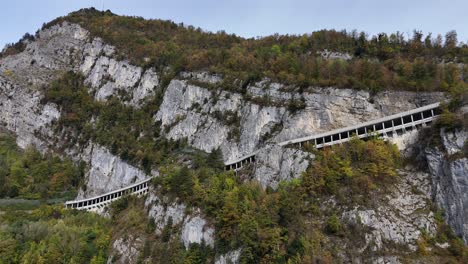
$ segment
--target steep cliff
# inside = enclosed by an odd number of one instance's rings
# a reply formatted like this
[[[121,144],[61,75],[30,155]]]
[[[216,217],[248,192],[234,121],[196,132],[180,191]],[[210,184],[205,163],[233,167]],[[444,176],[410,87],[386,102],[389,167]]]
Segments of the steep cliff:
[[[458,158],[451,156],[464,151],[465,145],[468,139],[468,132],[463,130],[449,132],[441,129],[440,134],[443,144],[440,148],[430,148],[426,149],[425,153],[432,182],[432,197],[440,208],[445,211],[446,220],[458,235],[462,236],[466,243],[468,240],[468,179],[468,159],[462,156]]]
[[[3,59],[0,65],[2,73],[2,121],[6,127],[19,135],[18,142],[22,147],[32,143],[42,148],[53,147],[52,121],[60,117],[59,106],[40,103],[42,96],[38,88],[56,78],[63,71],[72,70],[84,74],[91,93],[98,102],[116,95],[125,103],[135,107],[143,105],[145,100],[164,88],[163,99],[159,110],[155,116],[155,121],[159,121],[166,137],[170,139],[187,138],[188,143],[194,147],[209,152],[217,148],[221,148],[225,162],[229,162],[239,157],[260,149],[268,143],[273,143],[362,122],[407,110],[437,101],[444,97],[440,93],[385,92],[373,96],[368,92],[345,89],[316,88],[306,92],[289,91],[287,86],[265,81],[248,86],[245,94],[234,93],[218,88],[219,77],[202,74],[182,74],[181,78],[170,81],[167,87],[161,87],[158,75],[154,69],[143,69],[112,57],[115,49],[96,38],[92,39],[87,31],[79,26],[65,22],[40,32],[36,41],[28,44],[24,52]],[[296,161],[282,162],[283,166],[267,166],[268,161],[260,161],[255,178],[260,179],[265,170],[276,176],[276,181],[300,174],[301,170],[290,165],[302,163],[302,155],[282,155],[287,159],[298,156]],[[117,186],[122,187],[134,180],[143,178],[140,172],[127,179],[122,176],[112,177],[116,184],[103,183],[86,189],[90,194],[108,191]],[[98,163],[92,156],[93,142],[86,145],[76,146],[66,152],[77,154],[81,159]],[[114,158],[102,158],[109,164],[103,167],[103,174],[110,175]],[[88,178],[90,183],[102,181],[94,179],[96,170],[91,169]],[[191,80],[214,87],[210,89],[191,84]],[[268,180],[261,179],[265,186],[269,184]],[[293,107],[299,103],[299,110]]]
[[[89,93],[95,102],[104,103],[115,97],[128,107],[138,109],[157,97],[159,105],[151,121],[158,125],[165,140],[185,140],[189,146],[209,153],[217,149],[221,150],[224,162],[228,163],[257,150],[256,162],[248,173],[249,178],[257,180],[264,187],[276,189],[281,181],[299,178],[315,159],[313,154],[297,149],[279,147],[275,143],[379,118],[442,100],[446,97],[442,92],[423,92],[386,91],[375,94],[362,90],[311,87],[303,89],[273,82],[267,79],[249,84],[240,92],[225,88],[222,76],[199,72],[183,72],[163,82],[166,72],[155,68],[144,68],[134,65],[116,55],[116,48],[93,36],[79,25],[64,22],[39,31],[36,40],[28,43],[24,51],[0,60],[0,125],[16,134],[18,146],[34,145],[43,152],[50,150],[78,161],[85,161],[88,165],[85,182],[77,198],[83,198],[104,193],[161,174],[157,165],[146,171],[140,164],[130,164],[109,146],[90,141],[68,144],[58,123],[64,115],[62,106],[44,100],[43,88],[69,70],[83,75]],[[374,208],[357,208],[342,211],[339,219],[352,225],[358,224],[367,228],[368,232],[363,232],[364,242],[358,252],[382,252],[391,244],[403,245],[411,253],[418,248],[418,240],[423,234],[436,235],[436,227],[431,199],[446,212],[446,222],[467,241],[468,237],[468,203],[467,188],[468,162],[466,158],[451,160],[446,157],[462,150],[467,137],[466,132],[442,133],[444,149],[427,149],[426,154],[429,166],[429,173],[418,171],[410,166],[400,171],[402,179],[387,195],[379,200]],[[168,199],[152,189],[145,202],[147,216],[153,219],[156,225],[155,234],[160,235],[169,222],[180,229],[180,240],[187,250],[192,242],[215,248],[216,228],[199,208]],[[135,262],[145,243],[136,237],[118,237],[112,244],[114,258],[123,254],[122,262]],[[243,249],[236,249],[217,256],[216,263],[237,262]],[[415,136],[399,141],[404,152],[413,146]],[[100,116],[93,116],[89,121],[91,127]],[[343,259],[351,259],[358,256],[347,254]],[[345,240],[343,247],[355,248]],[[398,251],[390,251],[390,255],[394,254],[397,262]]]

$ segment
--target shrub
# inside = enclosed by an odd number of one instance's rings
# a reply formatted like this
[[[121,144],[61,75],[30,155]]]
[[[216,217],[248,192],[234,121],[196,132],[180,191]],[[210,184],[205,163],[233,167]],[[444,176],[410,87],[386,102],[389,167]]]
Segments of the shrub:
[[[326,225],[326,231],[331,234],[337,234],[342,230],[342,226],[339,219],[336,214],[334,214],[328,218]]]

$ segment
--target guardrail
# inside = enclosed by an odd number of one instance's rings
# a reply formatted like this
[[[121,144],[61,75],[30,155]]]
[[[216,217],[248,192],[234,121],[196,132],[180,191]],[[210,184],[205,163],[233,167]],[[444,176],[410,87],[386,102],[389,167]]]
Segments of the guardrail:
[[[148,184],[151,178],[145,180],[120,189],[116,190],[97,196],[80,200],[68,201],[65,203],[65,207],[70,209],[87,210],[94,210],[105,207],[105,206],[118,199],[125,195],[140,195],[144,194],[148,192]]]

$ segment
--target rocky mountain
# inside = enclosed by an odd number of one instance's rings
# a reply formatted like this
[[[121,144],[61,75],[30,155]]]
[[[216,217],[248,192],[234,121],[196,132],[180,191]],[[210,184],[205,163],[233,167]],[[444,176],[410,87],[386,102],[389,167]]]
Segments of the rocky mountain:
[[[155,67],[142,67],[121,56],[117,47],[97,36],[81,25],[64,21],[39,30],[34,40],[27,40],[23,51],[0,59],[0,126],[14,134],[21,149],[32,145],[43,153],[52,152],[87,164],[83,182],[76,199],[90,197],[118,189],[147,178],[167,175],[174,164],[194,166],[194,161],[179,155],[149,167],[143,162],[136,162],[117,147],[99,136],[86,136],[87,131],[98,131],[104,114],[92,114],[86,122],[86,129],[78,131],[71,126],[74,116],[67,109],[66,101],[51,100],[50,85],[67,73],[81,76],[92,104],[105,108],[117,102],[133,113],[144,112],[148,105],[157,105],[148,122],[159,131],[155,138],[169,142],[185,142],[185,152],[221,153],[223,162],[228,163],[257,150],[256,162],[235,176],[247,182],[259,182],[263,190],[276,191],[285,182],[295,182],[308,172],[319,154],[301,149],[278,146],[279,142],[356,124],[409,110],[432,103],[447,100],[450,94],[442,91],[424,92],[387,90],[379,92],[331,87],[310,87],[306,89],[273,81],[267,77],[248,83],[241,92],[223,87],[229,80],[218,74],[202,71],[181,71],[169,78],[165,70]],[[468,159],[466,155],[467,132],[465,127],[450,129],[438,126],[433,128],[441,138],[439,144],[428,144],[418,131],[395,140],[404,155],[413,157],[398,169],[399,180],[383,193],[374,194],[370,205],[354,204],[342,205],[332,196],[321,197],[318,212],[326,212],[333,207],[341,225],[357,227],[355,237],[335,234],[322,238],[325,244],[336,244],[337,252],[331,255],[339,262],[362,263],[397,263],[408,260],[417,263],[421,259],[435,261],[451,244],[438,242],[425,246],[430,237],[437,237],[444,220],[463,241],[468,243]],[[198,244],[212,251],[210,260],[216,263],[236,263],[247,258],[248,245],[220,245],[220,219],[213,217],[201,203],[196,203],[152,186],[150,192],[139,205],[146,218],[151,219],[153,231],[143,234],[137,232],[113,233],[109,247],[108,260],[120,263],[137,263],[142,257],[150,237],[159,237],[172,248],[178,240],[186,250],[191,250],[193,244]],[[328,221],[321,216],[304,224],[307,231]],[[144,141],[149,136],[146,130],[131,130],[138,142],[152,143]],[[316,260],[333,258],[322,252],[329,246],[318,249],[312,245],[317,256]],[[466,121],[466,106],[455,114]],[[164,240],[169,228],[175,228],[173,238]],[[104,210],[100,214],[113,218],[111,210]],[[440,210],[443,211],[443,222],[439,221]],[[77,109],[86,108],[81,100]],[[302,258],[303,263],[314,261]],[[425,169],[416,163],[426,164]]]

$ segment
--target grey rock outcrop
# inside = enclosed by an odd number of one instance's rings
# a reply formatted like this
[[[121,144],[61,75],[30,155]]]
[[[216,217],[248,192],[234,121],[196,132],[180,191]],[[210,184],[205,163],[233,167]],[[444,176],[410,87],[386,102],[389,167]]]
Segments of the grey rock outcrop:
[[[153,218],[156,225],[156,233],[160,234],[169,221],[170,218],[173,225],[178,225],[183,222],[186,215],[186,205],[182,203],[172,202],[168,201],[167,197],[160,197],[156,195],[154,190],[151,190],[145,202],[145,206],[148,210],[148,217]]]
[[[181,238],[183,243],[187,249],[191,243],[195,243],[200,244],[204,243],[209,246],[214,247],[214,229],[208,226],[206,220],[197,215],[195,216],[186,218],[183,225],[182,230]]]
[[[142,181],[148,177],[142,170],[130,165],[114,155],[111,154],[110,151],[103,147],[95,144],[91,144],[82,152],[80,159],[84,161],[89,165],[89,169],[86,175],[86,191],[80,190],[77,199],[93,196],[119,189],[124,186],[127,186],[133,183]],[[153,176],[157,176],[157,172],[155,172]]]
[[[143,241],[139,237],[135,237],[132,235],[127,236],[129,237],[123,238],[119,238],[115,240],[112,244],[112,252],[108,259],[107,263],[115,263],[122,264],[133,263],[137,263],[138,258],[140,254],[141,249],[143,246]],[[112,261],[115,260],[117,261]]]
[[[430,209],[430,178],[427,174],[408,167],[398,173],[403,177],[384,202],[374,209],[361,210],[357,208],[343,213],[343,219],[354,224],[361,224],[372,229],[371,233],[365,235],[366,242],[365,246],[360,250],[363,251],[370,247],[371,252],[383,249],[388,242],[406,246],[413,251],[417,249],[416,243],[421,234],[421,230],[425,230],[429,235],[434,235],[436,231],[436,226],[434,216],[432,212],[427,213]],[[414,192],[415,188],[418,192]]]
[[[442,130],[441,135],[443,145],[443,149],[434,148],[428,149],[425,152],[429,170],[432,180],[433,189],[432,192],[433,198],[439,207],[444,210],[447,222],[454,230],[456,234],[462,236],[466,244],[468,241],[468,158],[463,158],[452,160],[446,158],[447,154],[454,154],[462,150],[464,142],[468,139],[466,131],[446,132]]]
[[[329,51],[326,49],[322,51],[317,51],[317,54],[321,55],[324,59],[336,59],[347,60],[351,60],[353,57],[348,53],[337,52]]]
[[[53,133],[48,127],[49,124],[60,117],[60,113],[56,106],[52,104],[48,104],[44,105],[40,104],[41,94],[36,91],[31,91],[27,88],[20,86],[14,84],[0,75],[0,125],[12,132],[17,136],[17,143],[20,147],[24,148],[30,145],[36,146],[39,150],[44,151],[47,149],[47,144],[41,139],[45,137],[52,137]]]
[[[299,177],[308,167],[310,162],[315,156],[311,154],[298,149],[288,148],[284,148],[280,146],[270,144],[263,148],[257,153],[255,166],[254,177],[264,188],[268,186],[276,189],[280,181],[285,180],[290,180]]]
[[[156,190],[152,190],[145,201],[145,207],[147,208],[149,217],[154,219],[156,226],[156,233],[160,235],[162,231],[167,225],[171,219],[172,226],[180,226],[180,238],[187,250],[192,243],[204,244],[213,248],[214,246],[214,229],[205,219],[202,215],[199,209],[193,208],[187,214],[187,207],[185,204],[175,201],[171,201],[166,197],[162,196],[162,197],[155,195]]]
[[[40,87],[47,84],[65,71],[75,71],[83,74],[91,88],[90,93],[96,93],[97,100],[104,100],[111,95],[117,95],[122,89],[130,95],[126,99],[125,103],[137,107],[147,98],[154,94],[159,84],[158,75],[151,69],[144,71],[140,68],[131,65],[124,61],[118,61],[110,57],[114,54],[114,47],[105,44],[98,38],[91,40],[87,31],[77,25],[65,22],[40,31],[36,41],[30,42],[22,53],[6,57],[0,61],[0,124],[17,135],[17,144],[23,148],[32,144],[42,151],[54,149],[57,139],[60,144],[60,135],[54,134],[52,123],[60,118],[60,109],[54,104],[41,104],[43,95],[40,91]],[[74,159],[86,161],[90,167],[86,175],[86,191],[80,190],[78,197],[82,198],[100,194],[123,187],[147,177],[141,170],[130,165],[110,153],[107,149],[89,141],[87,146],[75,146],[64,151]]]
[[[319,88],[306,92],[287,91],[291,87],[263,81],[247,87],[246,95],[219,90],[212,90],[195,85],[186,80],[172,80],[164,93],[164,98],[159,111],[155,117],[155,121],[160,121],[166,132],[165,136],[171,139],[187,138],[189,144],[195,147],[209,152],[218,147],[222,150],[224,161],[228,163],[258,150],[265,161],[255,165],[255,178],[259,179],[264,187],[268,185],[274,187],[280,181],[295,177],[304,171],[308,163],[303,163],[304,157],[290,154],[288,149],[265,147],[269,143],[276,143],[337,128],[351,125],[397,113],[439,100],[444,96],[439,93],[428,93],[392,92],[382,93],[372,97],[368,92],[345,89]],[[303,103],[303,108],[294,110],[289,105],[299,101]],[[292,172],[291,167],[299,165]],[[299,160],[292,160],[293,155]]]
[[[239,263],[240,258],[242,250],[240,249],[236,249],[238,250],[231,251],[225,254],[218,256],[215,260],[215,264],[235,264]]]

